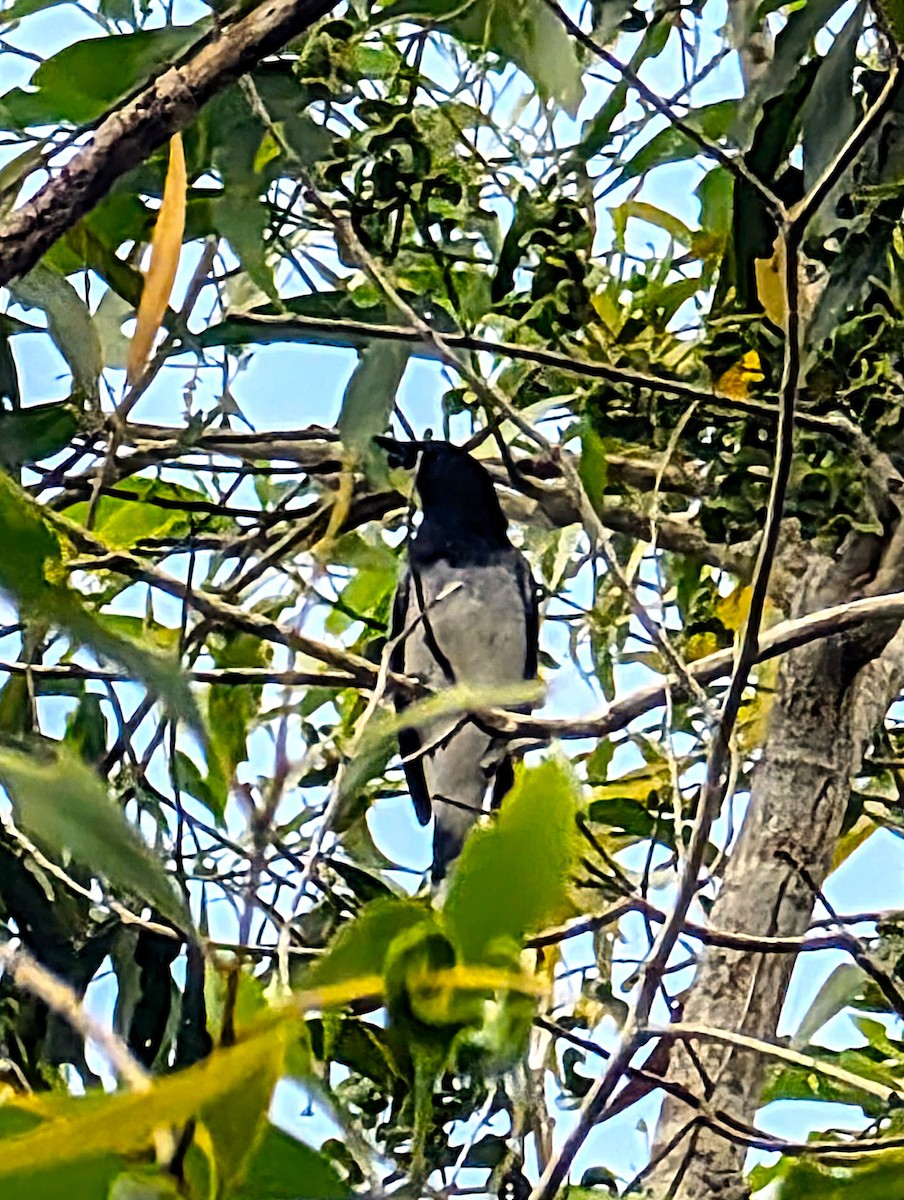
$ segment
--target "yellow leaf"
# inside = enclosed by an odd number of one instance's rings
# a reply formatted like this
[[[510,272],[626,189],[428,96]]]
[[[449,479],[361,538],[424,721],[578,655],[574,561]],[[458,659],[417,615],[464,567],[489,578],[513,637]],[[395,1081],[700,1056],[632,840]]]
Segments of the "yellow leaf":
[[[749,585],[743,586],[739,585],[728,595],[719,599],[715,604],[715,613],[725,628],[734,632],[740,629],[748,618],[752,589]]]
[[[719,650],[719,641],[715,633],[708,631],[707,632],[691,635],[687,640],[684,650],[684,656],[687,662],[692,662],[714,653]]]
[[[768,728],[768,723],[774,699],[774,693],[767,681],[760,676],[759,685],[765,689],[758,691],[752,699],[743,703],[740,708],[735,731],[735,743],[740,754],[747,757],[764,744]]]
[[[131,342],[127,368],[128,381],[133,385],[143,374],[166,311],[178,266],[185,225],[187,180],[185,160],[181,134],[175,133],[170,142],[169,162],[162,201],[153,235],[151,257],[146,275],[137,317],[136,328]]]
[[[57,1119],[50,1119],[29,1132],[4,1139],[4,1151],[0,1159],[0,1194],[4,1194],[3,1179],[35,1165],[54,1166],[109,1154],[127,1154],[152,1145],[158,1130],[185,1124],[211,1103],[239,1093],[264,1079],[274,1088],[282,1069],[289,1023],[284,1019],[262,1023],[255,1035],[233,1047],[216,1051],[205,1062],[154,1082],[149,1092],[85,1097],[59,1106]],[[40,1099],[32,1105],[38,1114],[43,1111]],[[31,1102],[16,1107],[32,1108]]]
[[[377,975],[369,975],[325,985],[319,988],[302,990],[294,994],[293,1002],[301,1012],[344,1006],[357,1000],[379,998],[383,995],[384,982],[382,977]]]
[[[481,991],[488,990],[513,991],[530,996],[544,996],[548,990],[548,983],[540,976],[482,965],[459,965],[449,968],[420,973],[408,980],[412,992],[423,986],[429,990],[452,989]]]
[[[842,865],[878,828],[875,822],[864,813],[858,819],[850,830],[841,836],[835,847],[832,864],[833,871]]]
[[[785,248],[781,238],[777,238],[774,244],[774,253],[770,259],[754,259],[754,266],[758,298],[768,319],[779,328],[784,328],[786,303],[785,294]]]
[[[764,378],[758,353],[754,351],[747,351],[739,361],[731,366],[715,383],[715,390],[719,393],[733,399],[748,399],[750,385],[761,382]]]

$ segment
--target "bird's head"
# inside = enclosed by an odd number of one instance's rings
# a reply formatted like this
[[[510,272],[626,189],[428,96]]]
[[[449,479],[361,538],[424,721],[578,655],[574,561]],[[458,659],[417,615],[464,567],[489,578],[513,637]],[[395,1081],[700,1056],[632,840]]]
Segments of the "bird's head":
[[[508,545],[507,523],[491,478],[485,467],[463,449],[446,441],[416,440],[403,442],[390,437],[376,436],[373,441],[385,451],[390,466],[416,471],[415,485],[420,498],[425,520],[496,545]]]

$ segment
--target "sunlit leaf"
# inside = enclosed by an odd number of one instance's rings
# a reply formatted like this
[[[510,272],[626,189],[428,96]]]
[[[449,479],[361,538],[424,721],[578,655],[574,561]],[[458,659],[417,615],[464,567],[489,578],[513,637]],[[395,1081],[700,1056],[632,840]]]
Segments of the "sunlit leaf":
[[[534,769],[519,768],[514,786],[504,800],[495,823],[488,829],[478,829],[471,834],[457,863],[443,911],[444,923],[466,962],[477,962],[493,942],[510,940],[519,945],[526,934],[561,918],[569,909],[568,893],[577,854],[577,834],[575,826],[576,784],[563,760],[553,757]]]
[[[254,1125],[265,1121],[270,1095],[280,1074],[284,1052],[284,1027],[271,1020],[254,1034],[234,1047],[218,1050],[200,1065],[155,1081],[146,1093],[119,1093],[102,1097],[70,1098],[56,1110],[56,1119],[46,1120],[32,1131],[4,1139],[0,1167],[0,1185],[6,1187],[7,1180],[39,1163],[59,1167],[112,1154],[124,1154],[151,1148],[156,1132],[203,1116],[210,1106],[235,1102],[237,1112],[243,1111],[242,1126],[228,1134],[237,1144],[232,1151],[244,1156],[254,1145]],[[257,1110],[242,1110],[241,1099],[246,1093],[254,1097]],[[44,1108],[38,1099],[34,1107],[40,1116]]]

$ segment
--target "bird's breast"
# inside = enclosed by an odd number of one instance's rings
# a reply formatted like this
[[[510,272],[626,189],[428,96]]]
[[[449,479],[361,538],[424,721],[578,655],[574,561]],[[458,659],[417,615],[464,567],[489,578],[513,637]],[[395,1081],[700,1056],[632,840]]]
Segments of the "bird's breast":
[[[479,684],[510,683],[525,679],[527,625],[523,596],[513,561],[476,566],[456,567],[441,559],[419,574],[410,599],[409,618],[414,617],[423,605],[424,619],[412,632],[406,645],[405,668],[429,682],[439,683],[443,677],[442,667],[437,664],[436,647],[451,668],[457,682]]]

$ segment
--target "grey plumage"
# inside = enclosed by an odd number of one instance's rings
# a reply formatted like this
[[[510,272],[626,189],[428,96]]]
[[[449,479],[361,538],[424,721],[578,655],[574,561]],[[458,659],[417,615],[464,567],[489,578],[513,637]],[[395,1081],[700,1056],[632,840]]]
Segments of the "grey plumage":
[[[445,442],[399,443],[380,438],[392,459],[418,468],[417,482],[424,518],[408,546],[408,567],[395,597],[391,637],[398,639],[391,660],[392,669],[419,678],[433,691],[457,683],[485,686],[516,683],[536,676],[538,627],[537,590],[525,558],[509,542],[506,523],[488,472],[463,451]],[[504,740],[466,714],[440,718],[419,730],[405,730],[399,738],[406,778],[418,818],[423,825],[435,817],[433,879],[438,883],[461,850],[465,837],[484,809],[491,789],[496,804],[510,785],[512,774]]]

